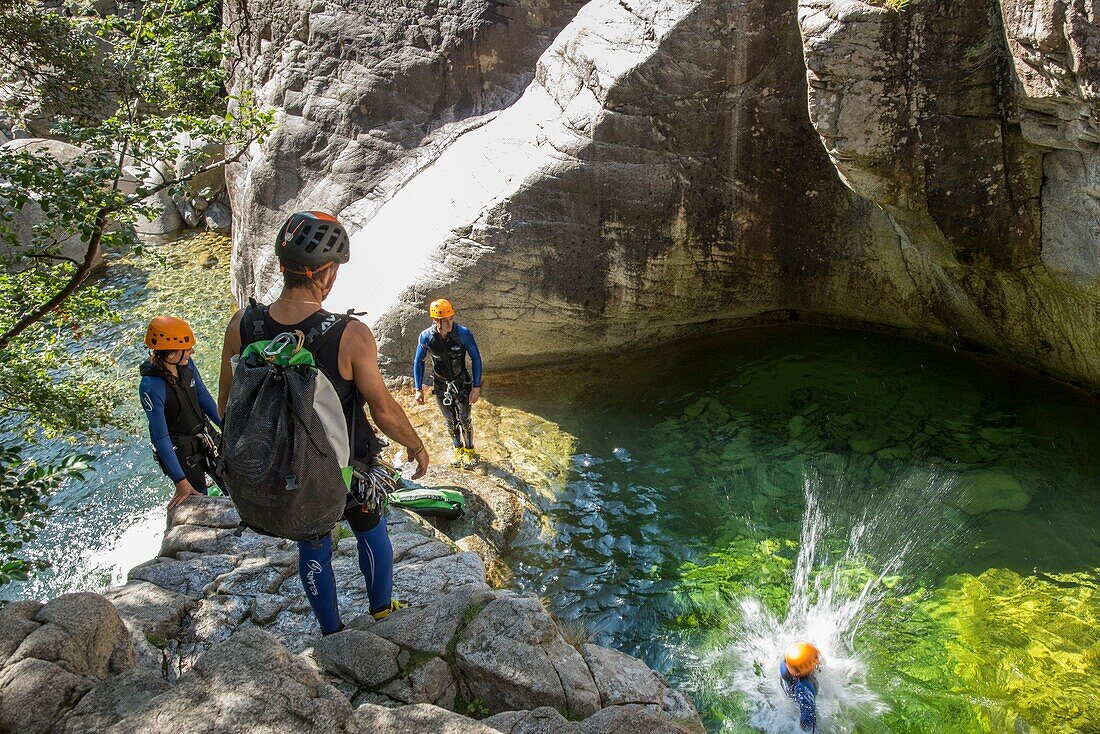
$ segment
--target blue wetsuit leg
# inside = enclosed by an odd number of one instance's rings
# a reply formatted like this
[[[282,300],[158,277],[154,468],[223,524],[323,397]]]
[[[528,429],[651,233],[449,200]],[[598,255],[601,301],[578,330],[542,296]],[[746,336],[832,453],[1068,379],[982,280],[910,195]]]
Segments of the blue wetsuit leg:
[[[366,581],[370,605],[369,610],[372,614],[390,607],[392,599],[393,561],[393,550],[388,534],[384,515],[374,527],[368,530],[353,530],[356,536],[360,568]]]
[[[335,579],[331,561],[332,549],[331,535],[317,542],[302,541],[298,543],[299,557],[299,575],[308,600],[324,634],[328,634],[338,631],[342,626],[338,609]]]

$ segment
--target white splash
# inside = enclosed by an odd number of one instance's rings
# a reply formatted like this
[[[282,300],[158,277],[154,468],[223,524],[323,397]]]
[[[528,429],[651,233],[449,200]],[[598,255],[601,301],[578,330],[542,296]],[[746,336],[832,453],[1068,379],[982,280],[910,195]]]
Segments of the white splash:
[[[928,474],[910,477],[885,489],[878,500],[849,522],[844,551],[835,557],[828,550],[843,533],[844,519],[853,517],[843,506],[843,485],[825,488],[819,476],[808,477],[803,485],[807,505],[803,523],[791,597],[785,616],[781,621],[756,598],[740,599],[740,619],[730,628],[731,645],[709,657],[711,665],[726,660],[730,674],[721,686],[725,693],[740,693],[745,699],[750,725],[770,734],[801,734],[796,704],[785,695],[779,676],[779,665],[786,645],[802,639],[817,645],[824,661],[817,674],[817,734],[854,731],[860,722],[881,715],[889,708],[867,682],[868,665],[855,650],[854,642],[867,622],[884,611],[883,602],[893,591],[896,573],[918,569],[923,559],[913,551],[949,541],[958,528],[939,516],[942,512],[942,498],[954,484],[950,478]],[[852,569],[865,568],[872,557],[878,560],[878,569],[861,584],[852,582]]]

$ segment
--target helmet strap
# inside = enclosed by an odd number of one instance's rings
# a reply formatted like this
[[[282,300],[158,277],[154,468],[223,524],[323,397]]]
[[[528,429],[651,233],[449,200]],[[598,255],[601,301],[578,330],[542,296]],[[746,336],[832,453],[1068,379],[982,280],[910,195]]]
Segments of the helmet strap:
[[[335,264],[334,260],[327,263],[315,269],[312,269],[307,267],[302,270],[294,270],[284,265],[280,265],[280,272],[288,272],[293,274],[305,276],[306,277],[312,279],[317,275],[323,272]]]

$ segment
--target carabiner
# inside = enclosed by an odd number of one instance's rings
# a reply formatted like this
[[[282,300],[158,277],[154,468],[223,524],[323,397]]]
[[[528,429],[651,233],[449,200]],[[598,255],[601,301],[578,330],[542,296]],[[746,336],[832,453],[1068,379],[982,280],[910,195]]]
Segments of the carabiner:
[[[292,355],[300,351],[304,344],[305,336],[301,330],[296,330],[293,332],[284,332],[274,337],[262,351],[264,357],[268,362],[272,362],[281,355],[286,347],[293,345],[293,348],[290,353]]]

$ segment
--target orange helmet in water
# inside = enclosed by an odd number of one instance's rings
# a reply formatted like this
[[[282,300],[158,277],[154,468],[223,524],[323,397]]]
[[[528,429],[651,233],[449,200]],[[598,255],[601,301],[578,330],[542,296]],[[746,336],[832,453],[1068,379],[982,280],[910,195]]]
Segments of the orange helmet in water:
[[[447,299],[437,299],[431,302],[429,310],[431,318],[447,318],[455,315],[455,310],[452,304]]]
[[[795,677],[803,677],[813,672],[818,666],[820,659],[819,651],[813,644],[803,641],[798,641],[788,646],[785,652],[785,660],[788,671]]]
[[[190,326],[184,320],[170,316],[157,316],[149,323],[144,342],[147,347],[157,351],[168,350],[180,350],[193,348],[196,342],[194,334]]]

